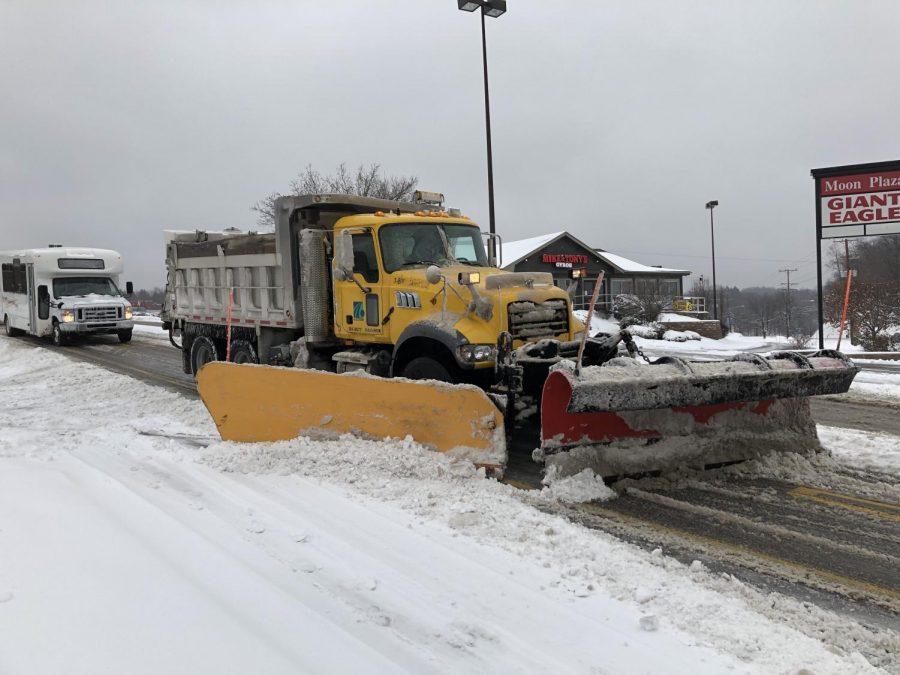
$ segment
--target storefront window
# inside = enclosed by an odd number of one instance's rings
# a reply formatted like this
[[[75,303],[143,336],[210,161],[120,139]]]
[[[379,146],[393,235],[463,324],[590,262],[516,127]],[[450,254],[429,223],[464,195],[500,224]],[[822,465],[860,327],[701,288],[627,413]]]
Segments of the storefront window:
[[[612,296],[623,294],[634,294],[634,285],[632,279],[614,279],[616,278],[610,280],[610,292]]]
[[[660,294],[667,299],[674,299],[680,295],[679,290],[679,279],[662,279],[659,281],[660,287]]]

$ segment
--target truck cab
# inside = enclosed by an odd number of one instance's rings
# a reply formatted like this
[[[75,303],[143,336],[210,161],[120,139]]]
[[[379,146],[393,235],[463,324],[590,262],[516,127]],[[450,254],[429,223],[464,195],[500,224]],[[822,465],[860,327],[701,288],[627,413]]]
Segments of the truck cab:
[[[122,343],[131,340],[133,326],[131,302],[124,296],[131,293],[131,282],[127,282],[125,294],[119,287],[119,277],[122,271],[122,256],[118,252],[104,249],[52,247],[0,252],[0,314],[8,335],[28,334],[40,337],[50,337],[57,346],[77,335],[100,334],[116,334]]]
[[[391,374],[413,378],[481,382],[493,372],[498,338],[503,332],[511,335],[513,348],[547,338],[565,342],[577,339],[584,327],[572,314],[568,295],[554,285],[550,275],[511,273],[499,269],[490,261],[481,229],[467,217],[437,208],[409,213],[379,212],[343,217],[334,224],[334,256],[332,260],[334,299],[334,336],[350,345],[369,345],[389,349]]]

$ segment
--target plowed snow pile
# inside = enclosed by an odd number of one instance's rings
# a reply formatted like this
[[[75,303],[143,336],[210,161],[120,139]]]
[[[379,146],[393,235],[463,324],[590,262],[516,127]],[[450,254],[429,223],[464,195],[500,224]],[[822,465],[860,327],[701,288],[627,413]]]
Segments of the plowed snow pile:
[[[0,671],[4,673],[248,673],[441,671],[666,673],[783,672],[847,673],[875,671],[862,656],[846,646],[866,630],[828,613],[775,594],[764,596],[737,581],[638,548],[535,508],[545,498],[485,479],[468,464],[426,451],[409,440],[377,442],[349,438],[246,445],[220,442],[201,402],[22,343],[0,337]],[[596,481],[584,475],[559,498],[603,496]]]

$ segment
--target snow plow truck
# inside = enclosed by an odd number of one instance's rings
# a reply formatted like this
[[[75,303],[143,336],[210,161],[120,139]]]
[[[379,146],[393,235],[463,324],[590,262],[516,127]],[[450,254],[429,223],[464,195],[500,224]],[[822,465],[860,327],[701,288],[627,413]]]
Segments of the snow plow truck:
[[[693,362],[673,357],[645,359],[627,331],[587,338],[567,294],[546,274],[501,271],[493,253],[502,243],[455,209],[444,209],[441,194],[419,192],[412,203],[336,194],[281,197],[275,204],[275,232],[166,232],[167,286],[162,318],[173,344],[181,349],[184,371],[196,375],[199,393],[224,439],[249,442],[349,433],[375,438],[410,436],[428,448],[468,459],[499,477],[505,468],[509,441],[516,433],[553,475],[567,475],[588,467],[606,477],[646,473],[677,465],[702,466],[738,461],[773,451],[814,451],[820,449],[807,397],[846,391],[858,369],[839,352],[750,354],[723,361]]]

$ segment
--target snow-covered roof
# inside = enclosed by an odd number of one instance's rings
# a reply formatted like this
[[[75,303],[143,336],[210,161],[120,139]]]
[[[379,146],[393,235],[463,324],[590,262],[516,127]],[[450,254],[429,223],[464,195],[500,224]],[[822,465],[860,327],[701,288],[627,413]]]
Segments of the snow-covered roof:
[[[677,269],[657,267],[645,265],[616,254],[589,247],[566,231],[559,231],[525,239],[506,242],[502,243],[502,266],[505,268],[513,265],[556,240],[564,236],[568,236],[619,271],[625,273],[644,273],[688,275],[690,271]]]
[[[639,263],[619,255],[595,249],[597,255],[604,259],[614,267],[624,272],[645,273],[655,273],[690,274],[690,271],[677,269],[649,266]]]
[[[503,242],[501,249],[502,253],[502,265],[505,267],[516,263],[535,251],[542,248],[556,239],[568,233],[560,231],[520,240]]]

